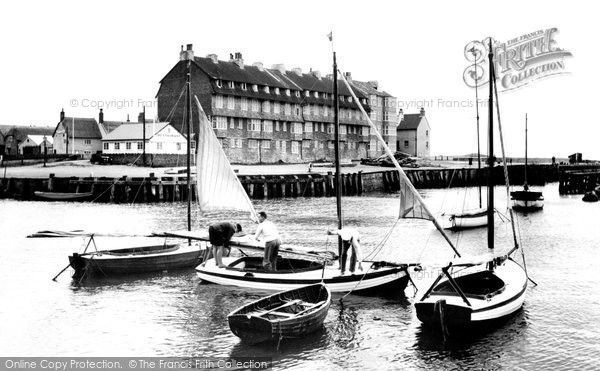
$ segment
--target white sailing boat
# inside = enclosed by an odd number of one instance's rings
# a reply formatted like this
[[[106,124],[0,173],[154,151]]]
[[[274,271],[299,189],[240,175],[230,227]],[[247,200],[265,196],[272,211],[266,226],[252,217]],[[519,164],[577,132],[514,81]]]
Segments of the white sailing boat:
[[[404,295],[404,290],[409,279],[407,271],[409,265],[370,261],[362,261],[363,272],[359,271],[354,274],[341,274],[339,264],[326,264],[324,261],[279,257],[277,263],[277,271],[265,271],[262,267],[262,257],[245,256],[240,258],[231,257],[223,258],[224,268],[219,268],[213,259],[196,268],[198,276],[204,281],[219,284],[266,290],[288,290],[312,284],[323,282],[331,292],[380,293]],[[228,173],[229,164],[206,117],[197,99],[201,125],[200,137],[203,142],[199,148],[204,149],[198,152],[199,201],[202,209],[217,203],[231,199],[238,193],[247,196],[237,177],[228,181],[226,186],[222,185],[223,181],[220,172]],[[339,125],[338,118],[337,79],[334,78],[335,125],[336,133]],[[338,217],[341,209],[341,193],[339,167],[336,174],[338,181]],[[250,246],[256,242],[232,239],[233,243],[239,246]],[[208,182],[210,179],[222,179],[212,185],[201,185],[202,181]],[[419,213],[421,208],[413,206],[407,213]],[[406,195],[404,200],[414,202],[414,196]],[[334,76],[337,76],[337,66],[334,53]],[[352,92],[356,103],[360,102]],[[205,192],[210,194],[206,197],[202,196]],[[336,165],[341,162],[337,158]],[[239,201],[231,204],[239,205]],[[227,192],[222,192],[225,187]]]
[[[445,336],[452,328],[462,330],[469,326],[478,326],[487,321],[499,319],[508,316],[520,309],[525,299],[528,277],[523,259],[523,267],[514,261],[511,256],[518,248],[517,239],[514,239],[514,247],[506,253],[494,254],[494,190],[491,175],[494,162],[490,161],[488,175],[488,231],[487,246],[490,253],[469,259],[457,259],[442,266],[441,272],[432,285],[415,305],[418,318],[426,325],[440,326]],[[490,95],[489,100],[489,152],[488,159],[493,159],[493,95],[497,95],[492,46],[490,39],[489,52]],[[505,177],[508,183],[506,161],[504,161]],[[512,210],[509,210],[511,222],[513,218]],[[514,223],[512,225],[513,235],[515,232]],[[507,185],[507,199],[509,190]]]
[[[513,201],[513,210],[529,211],[538,210],[544,207],[544,198],[542,192],[536,191],[530,191],[527,182],[527,168],[528,164],[527,143],[528,130],[527,127],[527,113],[525,119],[525,157],[524,180],[523,190],[511,192],[511,198]]]
[[[475,228],[487,226],[487,208],[482,207],[482,197],[481,182],[480,184],[479,179],[481,172],[480,140],[479,121],[479,111],[478,107],[479,103],[478,96],[478,81],[479,79],[477,65],[478,56],[477,55],[478,49],[474,48],[471,51],[474,57],[475,77],[475,88],[476,100],[475,104],[476,108],[477,145],[478,172],[478,187],[479,207],[474,209],[465,210],[458,212],[441,215],[448,218],[448,224],[445,229],[455,230],[455,231]]]

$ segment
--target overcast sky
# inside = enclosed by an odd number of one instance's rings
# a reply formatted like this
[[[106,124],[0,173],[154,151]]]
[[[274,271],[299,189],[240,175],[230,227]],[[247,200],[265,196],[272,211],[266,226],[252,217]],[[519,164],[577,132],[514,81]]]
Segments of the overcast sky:
[[[557,28],[556,46],[571,52],[574,56],[564,59],[566,74],[535,81],[522,88],[499,94],[508,156],[523,156],[524,115],[529,114],[529,155],[533,157],[565,157],[574,152],[582,152],[586,159],[600,159],[598,120],[593,110],[598,93],[591,89],[599,87],[596,12],[592,6],[560,1],[506,1],[490,4],[483,2],[400,2],[370,0],[334,2],[316,1],[229,1],[225,2],[189,1],[150,2],[122,1],[3,2],[0,6],[0,38],[2,53],[0,60],[0,124],[56,125],[62,107],[68,116],[97,117],[99,102],[105,102],[105,120],[125,120],[128,113],[134,121],[143,101],[153,103],[161,79],[178,60],[180,45],[192,42],[196,55],[217,54],[220,59],[229,59],[229,53],[241,52],[247,65],[259,61],[268,66],[281,62],[289,69],[300,66],[305,72],[311,68],[330,74],[331,64],[330,46],[325,34],[333,30],[340,70],[351,72],[357,80],[378,80],[381,88],[396,96],[405,113],[415,112],[424,104],[432,130],[432,154],[460,154],[476,151],[474,91],[463,83],[463,73],[468,64],[463,52],[468,42],[491,36],[502,42],[540,29]],[[482,128],[488,123],[485,108],[480,113]],[[487,100],[487,88],[480,90],[480,99]],[[146,109],[154,116],[156,106]]]

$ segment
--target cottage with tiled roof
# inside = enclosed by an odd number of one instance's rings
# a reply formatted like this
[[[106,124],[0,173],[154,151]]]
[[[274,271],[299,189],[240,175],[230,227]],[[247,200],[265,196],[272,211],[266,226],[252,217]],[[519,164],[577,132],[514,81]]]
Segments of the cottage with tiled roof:
[[[427,119],[425,116],[425,109],[421,108],[419,113],[415,114],[402,114],[402,109],[400,112],[401,120],[397,128],[397,150],[411,155],[423,158],[430,158],[431,129]]]
[[[39,135],[43,136],[45,135],[51,137],[53,131],[52,127],[30,126],[13,126],[7,130],[3,133],[4,143],[4,150],[0,154],[16,155],[21,152],[19,150],[21,143],[27,140],[28,135]]]
[[[282,64],[273,65],[270,69],[264,67],[262,63],[244,64],[241,53],[232,54],[229,61],[219,60],[216,55],[210,54],[204,58],[194,56],[192,48],[189,44],[186,51],[182,49],[179,61],[160,82],[160,87],[157,95],[159,120],[169,122],[182,133],[187,132],[184,117],[185,96],[184,92],[188,63],[190,63],[192,96],[197,96],[223,145],[224,150],[231,161],[241,163],[307,162],[322,159],[332,160],[334,156],[333,149],[334,118],[333,83],[331,75],[323,76],[317,71],[303,72],[298,67],[287,71]],[[360,112],[345,85],[339,82],[341,158],[357,158],[366,157],[370,136],[368,123]],[[356,88],[355,93],[366,110],[370,113],[369,96]],[[192,109],[193,133],[198,131],[198,113],[195,105]]]

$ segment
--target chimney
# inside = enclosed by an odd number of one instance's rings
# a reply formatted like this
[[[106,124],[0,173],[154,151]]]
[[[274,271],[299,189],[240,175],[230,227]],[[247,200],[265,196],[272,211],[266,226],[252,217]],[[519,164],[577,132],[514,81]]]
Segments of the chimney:
[[[318,79],[321,80],[321,75],[320,71],[314,70],[314,72],[311,68],[311,75],[312,75]]]
[[[129,124],[130,121],[129,114],[127,114],[127,121]]]
[[[420,112],[420,116],[423,117],[425,116],[425,111],[424,107],[421,107]]]
[[[274,64],[273,66],[272,64],[272,69],[275,70],[279,71],[280,73],[285,74],[286,72],[284,64]]]
[[[264,71],[263,63],[259,62],[255,62],[254,64],[253,62],[253,66],[257,68],[258,68],[258,70],[262,72],[263,71]]]
[[[64,109],[61,109],[60,116],[60,122],[62,122],[64,120],[65,116]]]
[[[236,52],[233,59],[232,60],[238,67],[242,69],[244,68],[244,64],[241,52]]]
[[[99,123],[102,124],[104,123],[103,110],[104,109],[100,108],[99,117]]]
[[[143,123],[144,121],[144,112],[140,112],[138,115],[138,123]]]
[[[368,84],[372,86],[373,89],[378,90],[378,81],[376,80],[371,80],[373,81],[368,81]]]
[[[332,80],[333,80],[334,76],[333,74],[327,74],[326,77],[327,79]]]
[[[302,69],[300,68],[293,68],[292,71],[299,76],[302,76]]]
[[[352,82],[352,79],[351,72],[345,72],[345,77],[348,82]]]
[[[215,54],[208,54],[206,57],[211,59],[213,63],[217,64],[218,62],[218,56]]]
[[[193,44],[188,44],[186,45],[186,49],[185,51],[182,44],[181,46],[180,57],[180,61],[185,60],[193,60],[194,56],[193,48]]]
[[[403,109],[401,108],[400,107],[398,114],[398,122],[399,122],[403,121],[404,117]]]

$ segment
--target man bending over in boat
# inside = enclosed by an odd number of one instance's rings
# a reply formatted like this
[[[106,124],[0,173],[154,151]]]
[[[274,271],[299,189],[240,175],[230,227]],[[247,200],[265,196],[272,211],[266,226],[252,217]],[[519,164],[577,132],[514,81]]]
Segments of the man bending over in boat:
[[[239,223],[235,224],[228,222],[224,222],[220,223],[215,223],[208,228],[210,242],[212,246],[212,255],[214,256],[216,263],[220,268],[224,268],[225,266],[222,261],[224,247],[229,248],[229,243],[234,234],[237,233],[242,232],[242,227]],[[211,256],[211,250],[209,250],[208,256],[202,265],[203,267]]]
[[[263,261],[263,268],[268,271],[276,271],[276,262],[281,242],[280,239],[277,228],[271,221],[267,220],[267,215],[264,211],[258,212],[259,224],[254,237],[257,241],[262,234],[262,238],[265,242],[265,251]]]
[[[362,272],[362,253],[360,243],[360,235],[356,229],[352,228],[344,228],[336,230],[328,230],[327,235],[339,235],[342,240],[342,246],[339,254],[341,274],[344,275],[345,273],[346,262],[349,248],[352,246],[352,254],[350,260],[349,270],[351,274],[354,273],[356,264],[358,261],[358,267]]]

